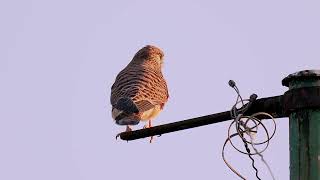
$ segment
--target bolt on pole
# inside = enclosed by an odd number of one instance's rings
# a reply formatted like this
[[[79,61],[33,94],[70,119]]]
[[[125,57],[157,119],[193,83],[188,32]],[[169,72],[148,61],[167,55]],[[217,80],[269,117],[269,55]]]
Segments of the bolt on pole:
[[[302,107],[298,105],[300,103],[296,99],[301,99],[301,97],[292,97],[291,101],[296,103],[296,104],[292,111],[289,112],[289,133],[290,155],[290,180],[320,180],[320,107]],[[320,70],[305,70],[290,75],[283,79],[282,84],[285,86],[289,87],[289,91],[294,90],[301,88],[320,88]],[[310,105],[309,101],[318,104],[318,103],[312,101],[319,101],[319,98],[315,98],[307,100]],[[319,90],[316,94],[316,96],[320,96]]]

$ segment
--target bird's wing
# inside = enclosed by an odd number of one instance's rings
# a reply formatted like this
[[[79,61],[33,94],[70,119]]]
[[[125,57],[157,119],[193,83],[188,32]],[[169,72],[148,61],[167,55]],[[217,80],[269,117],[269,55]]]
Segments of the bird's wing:
[[[135,103],[139,110],[139,112],[144,112],[154,108],[156,105],[157,104],[155,104],[149,100],[142,100],[135,102]]]
[[[161,109],[163,109],[164,105],[168,100],[169,98],[169,94],[167,86],[167,84],[161,73],[160,73],[158,81],[155,86],[155,88],[149,93],[152,95],[152,99],[155,104],[157,104],[161,106]]]
[[[134,113],[138,113],[139,111],[138,107],[136,105],[130,98],[124,97],[119,99],[114,107],[115,108],[119,110],[129,114]]]
[[[128,94],[128,92],[132,93],[136,93],[136,89],[132,90],[128,89],[129,88],[131,83],[132,83],[131,79],[133,78],[130,73],[131,72],[126,69],[128,68],[124,68],[124,69],[120,71],[118,75],[116,77],[115,81],[111,87],[111,94],[110,101],[113,107],[114,106],[115,106],[120,98],[126,97],[130,97]]]
[[[169,96],[167,85],[165,80],[163,77],[161,72],[155,71],[151,71],[144,67],[137,69],[133,69],[127,67],[121,71],[117,76],[115,81],[111,88],[111,96],[110,100],[113,107],[117,107],[117,102],[122,98],[131,98],[138,109],[140,113],[152,109],[156,106],[160,105],[161,109],[162,109],[164,105],[167,101]]]

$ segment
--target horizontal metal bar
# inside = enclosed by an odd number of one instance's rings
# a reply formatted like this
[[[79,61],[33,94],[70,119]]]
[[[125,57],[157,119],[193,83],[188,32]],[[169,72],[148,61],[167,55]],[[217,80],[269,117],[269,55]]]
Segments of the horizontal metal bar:
[[[128,132],[124,132],[120,134],[120,138],[123,140],[128,140],[126,141],[133,140],[143,138],[151,136],[160,135],[176,131],[192,128],[206,125],[214,123],[222,122],[231,119],[230,115],[230,111],[226,111],[226,112],[219,113],[200,117],[190,119],[162,125],[156,126],[149,128],[132,131]]]
[[[156,126],[149,128],[143,129],[127,132],[120,133],[119,135],[122,140],[126,140],[128,141],[147,137],[159,135],[191,128],[193,128],[221,122],[226,121],[231,119],[230,111],[222,112],[210,115],[194,118],[162,125]],[[282,111],[281,103],[282,101],[282,96],[275,96],[273,97],[263,98],[255,100],[252,105],[246,112],[245,115],[250,115],[259,112],[266,112],[272,115],[276,118],[286,117]],[[268,117],[260,117],[266,119],[270,117]]]

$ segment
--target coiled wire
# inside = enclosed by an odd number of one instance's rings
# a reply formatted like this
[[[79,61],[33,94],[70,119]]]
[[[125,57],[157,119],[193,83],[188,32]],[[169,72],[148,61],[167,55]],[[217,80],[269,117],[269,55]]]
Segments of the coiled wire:
[[[264,158],[262,154],[268,147],[271,139],[274,137],[276,130],[276,124],[275,120],[272,115],[264,112],[260,112],[253,114],[250,116],[244,116],[243,113],[249,108],[252,103],[252,98],[243,100],[237,87],[234,82],[231,86],[229,81],[230,86],[234,88],[237,93],[237,99],[231,110],[230,109],[231,117],[234,119],[229,126],[228,131],[228,136],[224,143],[222,150],[222,157],[225,163],[229,168],[232,171],[242,179],[245,180],[247,179],[239,173],[236,169],[232,167],[230,163],[228,163],[225,157],[225,148],[228,142],[230,143],[233,148],[242,154],[248,155],[251,160],[253,169],[255,170],[255,174],[257,179],[261,180],[258,174],[258,170],[255,166],[255,162],[252,156],[257,155],[261,158],[261,160],[265,165],[267,167],[268,171],[271,176],[273,180],[275,180],[274,174],[273,174],[271,169],[267,162]],[[259,117],[269,117],[273,123],[273,130],[271,134],[263,122]],[[254,134],[258,133],[258,128],[260,133],[261,130],[266,134],[266,139],[259,142],[254,142],[253,132]],[[246,151],[240,149],[233,143],[232,138],[239,136],[244,144]],[[236,127],[235,128],[236,133],[231,134],[232,127]],[[262,150],[258,150],[257,146],[264,146]],[[254,124],[253,128],[248,126],[250,122]],[[249,141],[245,138],[245,134],[249,137]],[[250,151],[249,144],[254,151],[255,152]],[[237,108],[238,105],[241,105],[241,108]]]

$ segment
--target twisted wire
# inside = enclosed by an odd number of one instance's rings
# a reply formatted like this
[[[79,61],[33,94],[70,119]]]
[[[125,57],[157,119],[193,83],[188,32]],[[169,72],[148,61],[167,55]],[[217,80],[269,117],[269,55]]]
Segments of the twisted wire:
[[[246,141],[243,139],[244,144],[245,148],[248,153],[248,155],[252,162],[252,164],[251,164],[254,170],[255,170],[255,174],[257,178],[257,179],[261,180],[261,179],[258,175],[258,169],[256,168],[254,162],[255,164],[255,162],[250,152],[250,150],[248,146],[248,142],[247,144]]]
[[[251,161],[251,165],[255,172],[255,175],[257,179],[261,180],[258,174],[258,170],[255,165],[255,159],[251,156],[258,155],[267,168],[273,180],[275,179],[270,167],[264,158],[262,154],[268,147],[271,139],[274,137],[276,130],[276,124],[274,118],[269,114],[264,112],[260,112],[253,114],[250,116],[244,116],[243,114],[251,105],[257,96],[255,95],[253,99],[250,96],[250,99],[243,99],[240,94],[239,90],[233,81],[231,83],[229,80],[229,85],[235,90],[237,94],[237,98],[235,103],[230,110],[231,116],[234,119],[229,126],[228,131],[228,136],[224,143],[222,150],[222,157],[225,163],[229,168],[232,171],[242,179],[247,179],[234,169],[227,161],[225,157],[225,148],[228,142],[230,143],[233,148],[242,154],[247,154]],[[267,128],[263,123],[258,117],[262,115],[270,117],[273,123],[273,132],[270,134]],[[253,133],[258,133],[258,126],[262,127],[263,131],[266,135],[266,139],[260,142],[254,142]],[[235,137],[240,137],[244,145],[246,151],[243,151],[236,146],[231,139]],[[260,145],[264,145],[264,148],[261,150],[259,150],[255,147]],[[234,125],[235,127],[236,133],[231,134],[231,130]],[[255,123],[253,127],[248,126],[249,122]],[[245,133],[250,138],[249,142],[244,136]],[[254,151],[252,153],[249,147],[249,143]],[[241,106],[238,110],[237,106],[240,104]]]

